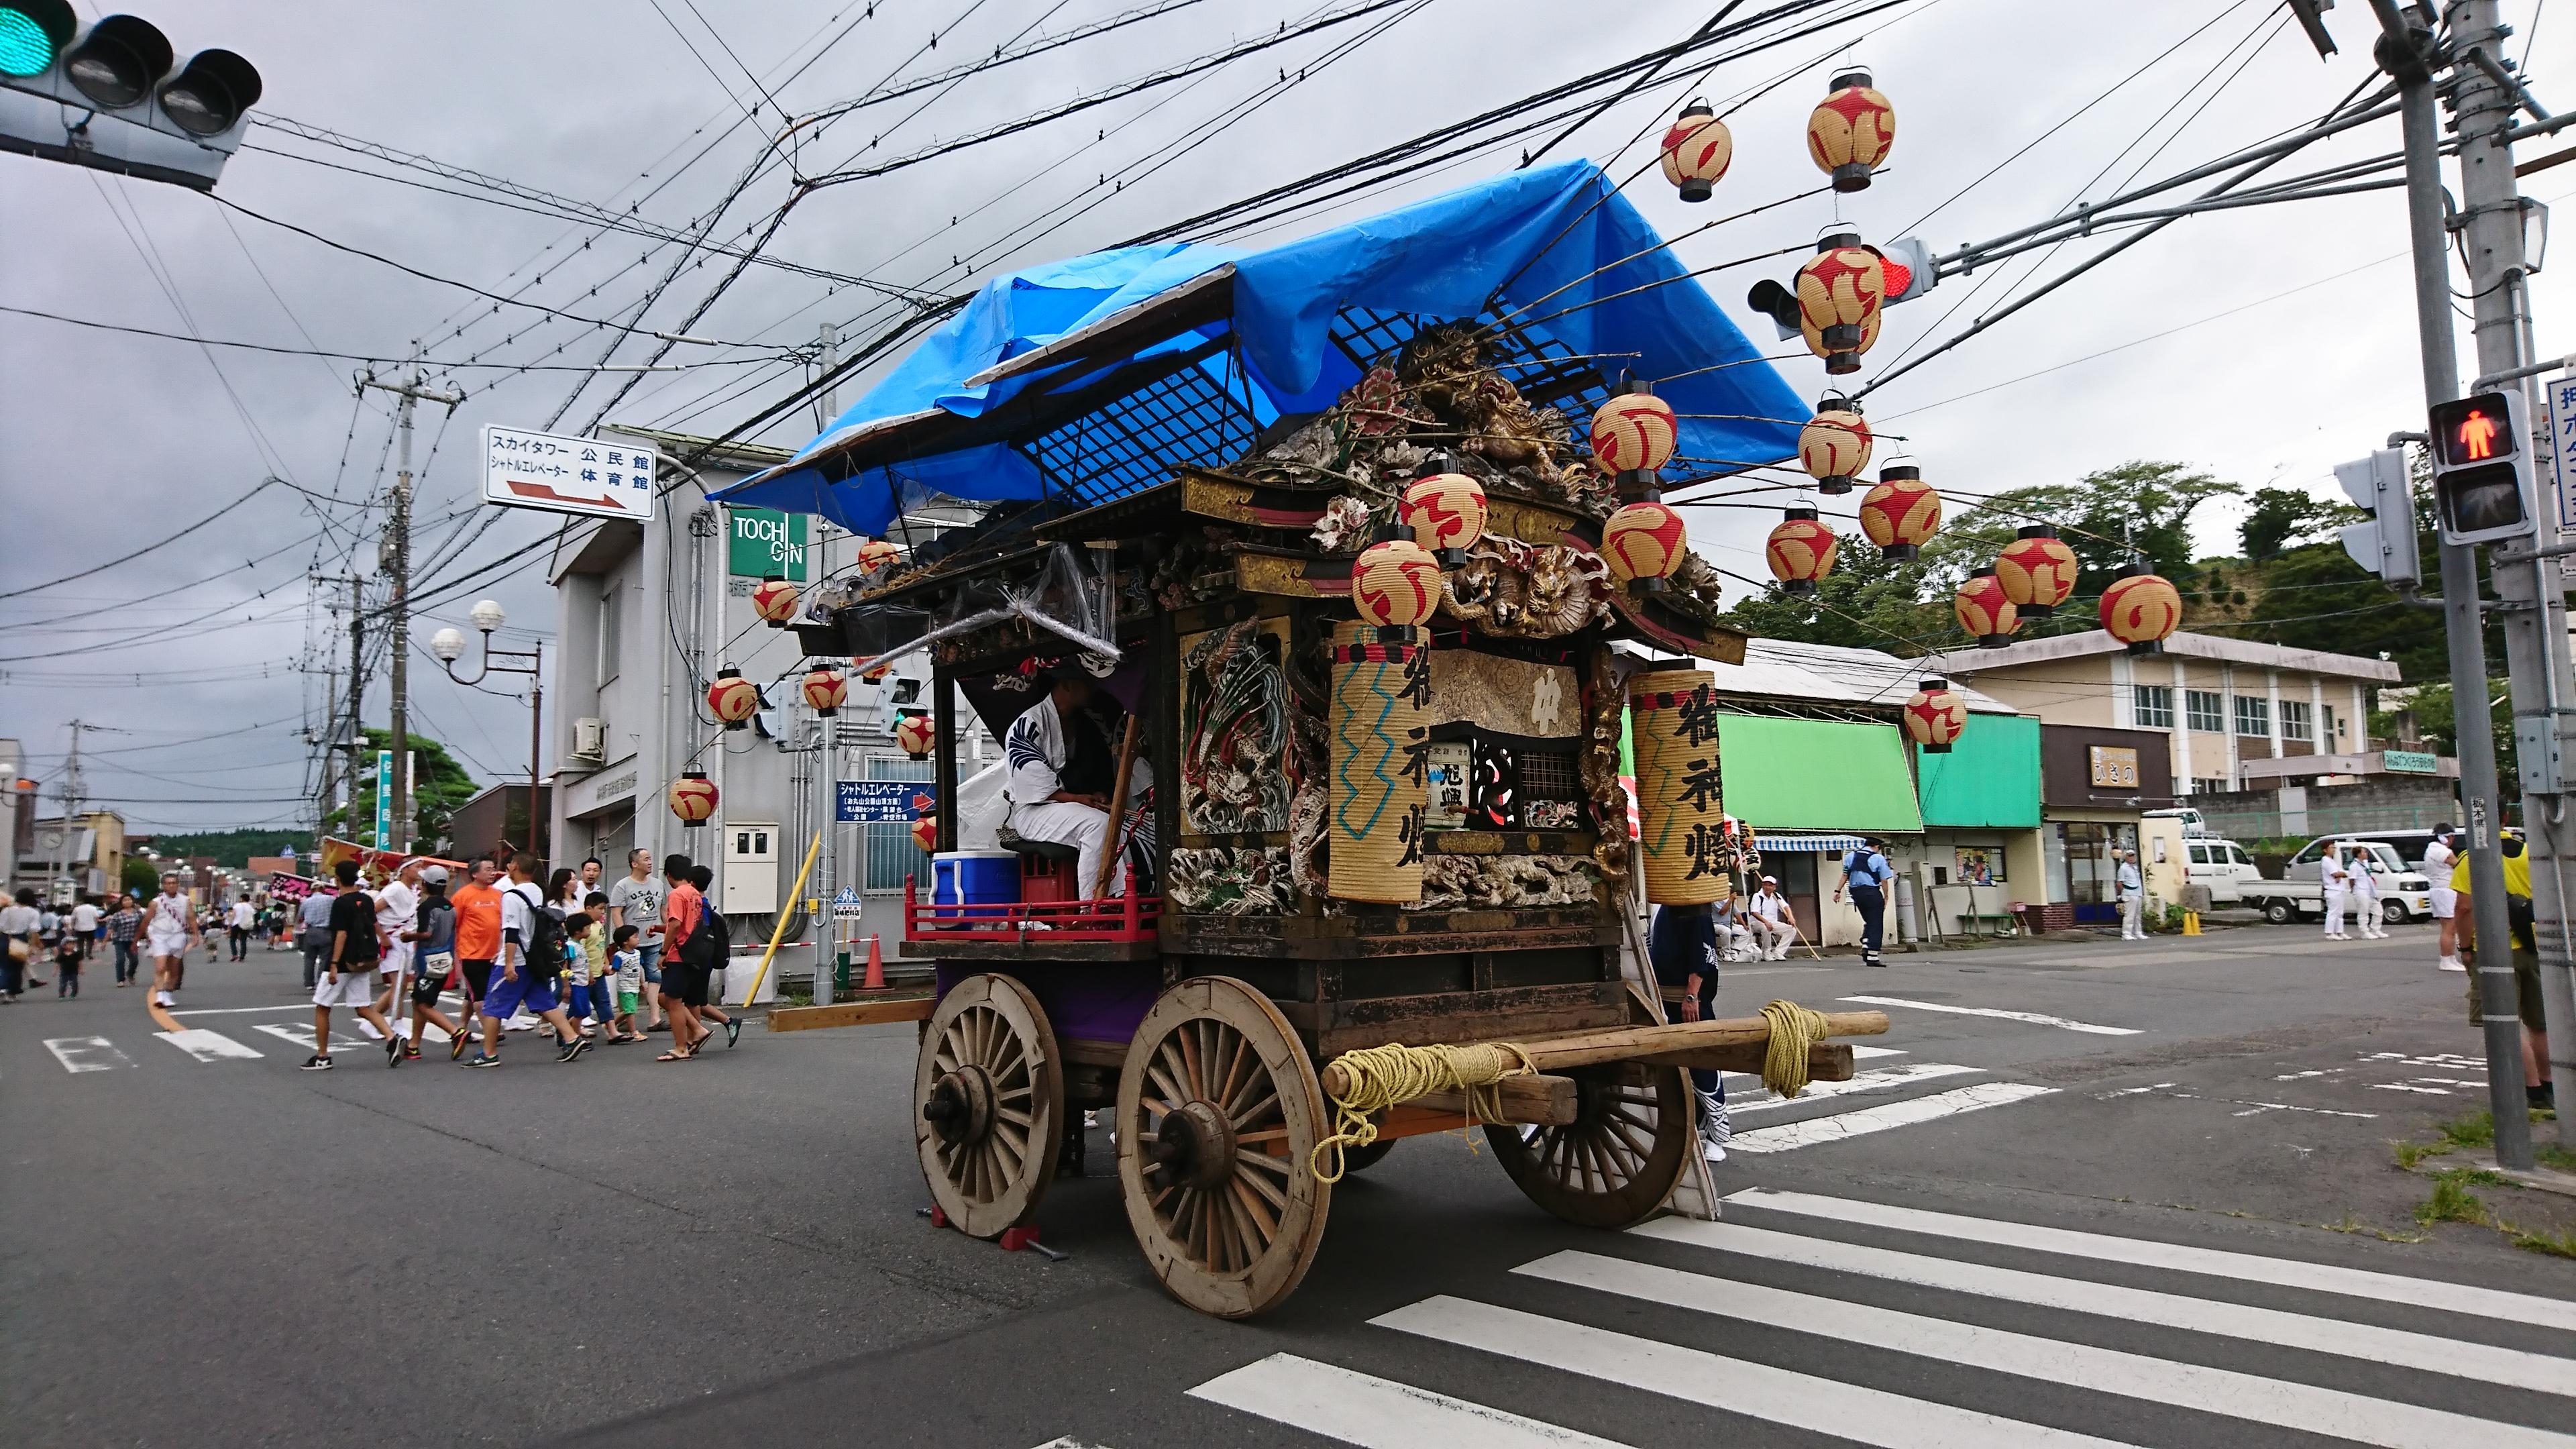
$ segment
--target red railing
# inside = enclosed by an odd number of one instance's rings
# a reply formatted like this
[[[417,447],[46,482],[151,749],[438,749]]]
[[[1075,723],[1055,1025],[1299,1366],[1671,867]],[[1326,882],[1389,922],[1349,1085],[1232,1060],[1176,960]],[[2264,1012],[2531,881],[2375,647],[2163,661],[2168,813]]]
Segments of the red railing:
[[[918,896],[916,881],[907,876],[904,905],[904,938],[953,940],[983,936],[1033,944],[1049,940],[1086,944],[1142,941],[1154,937],[1164,898],[1137,895],[1132,888],[1122,897],[1088,901],[957,904],[923,902]]]

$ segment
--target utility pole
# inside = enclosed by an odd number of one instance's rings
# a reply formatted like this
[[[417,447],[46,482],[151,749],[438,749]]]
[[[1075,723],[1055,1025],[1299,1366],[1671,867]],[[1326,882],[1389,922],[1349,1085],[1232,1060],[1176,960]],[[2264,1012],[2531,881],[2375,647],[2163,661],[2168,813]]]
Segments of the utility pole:
[[[344,750],[354,749],[357,741],[355,705],[364,688],[358,683],[360,611],[362,579],[355,575],[316,575],[310,576],[313,586],[342,585],[348,589],[348,610],[352,629],[351,652],[353,686],[348,695],[347,715],[343,717],[338,668],[325,668],[324,717],[322,732],[316,741],[322,748],[316,823],[317,839],[328,831],[328,818],[339,801],[339,757]],[[353,795],[355,786],[355,768],[352,764],[348,778]]]
[[[346,803],[353,814],[360,776],[358,757],[363,742],[362,707],[365,679],[363,664],[364,620],[362,579],[353,574],[347,580],[349,588],[349,638],[350,664],[345,716],[334,748],[346,750],[347,758],[344,777]],[[349,838],[355,839],[354,819],[344,819],[343,826]]]
[[[399,456],[397,479],[385,540],[385,567],[390,577],[389,728],[393,767],[392,841],[377,841],[377,846],[408,854],[413,820],[408,717],[408,642],[410,509],[414,485],[412,466],[413,420],[418,401],[442,402],[451,412],[464,400],[461,395],[426,391],[426,378],[416,368],[408,383],[387,383],[366,375],[358,384],[361,391],[372,388],[396,395]]]
[[[837,899],[842,829],[837,818],[838,720],[817,717],[816,766],[817,827],[823,838],[818,879],[808,884],[815,905],[808,915],[815,944],[815,975],[811,999],[816,1005],[834,1002],[840,923],[834,912]],[[810,529],[806,575],[812,588],[830,575],[824,547],[825,522],[817,515]],[[838,325],[825,321],[818,333],[818,367],[822,376],[829,379],[838,363],[839,335]],[[827,384],[816,398],[821,427],[827,427],[837,415],[837,388]],[[781,841],[781,859],[791,851],[790,843]]]

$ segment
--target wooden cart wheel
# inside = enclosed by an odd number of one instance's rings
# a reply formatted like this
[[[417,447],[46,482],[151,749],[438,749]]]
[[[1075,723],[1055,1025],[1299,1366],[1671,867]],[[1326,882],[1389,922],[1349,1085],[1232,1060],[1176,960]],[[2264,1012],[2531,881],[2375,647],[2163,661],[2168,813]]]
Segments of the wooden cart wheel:
[[[1697,1149],[1694,1106],[1683,1069],[1613,1063],[1570,1070],[1578,1082],[1579,1116],[1572,1125],[1539,1127],[1492,1124],[1484,1129],[1503,1169],[1532,1201],[1559,1218],[1584,1226],[1621,1229],[1642,1220],[1660,1208],[1688,1165],[1687,1153]]]
[[[1174,1296],[1192,1308],[1222,1318],[1246,1318],[1276,1306],[1295,1289],[1317,1254],[1329,1204],[1329,1187],[1313,1178],[1308,1157],[1326,1132],[1325,1105],[1313,1065],[1289,1024],[1268,999],[1239,980],[1209,976],[1183,981],[1158,997],[1132,1038],[1120,1078],[1117,1105],[1119,1177],[1130,1223],[1153,1271]]]
[[[1024,986],[1008,977],[978,974],[950,989],[925,1027],[916,1064],[915,1125],[919,1157],[933,1200],[951,1224],[973,1237],[991,1239],[1030,1220],[1055,1172],[1064,1112],[1062,1064],[1046,1013]]]

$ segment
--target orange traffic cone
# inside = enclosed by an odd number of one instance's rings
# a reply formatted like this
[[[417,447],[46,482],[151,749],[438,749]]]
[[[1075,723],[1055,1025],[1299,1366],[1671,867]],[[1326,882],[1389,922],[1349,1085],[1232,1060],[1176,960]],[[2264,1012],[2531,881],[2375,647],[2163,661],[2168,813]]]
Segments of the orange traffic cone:
[[[881,948],[881,935],[873,932],[870,938],[863,986],[863,990],[873,992],[887,990]]]

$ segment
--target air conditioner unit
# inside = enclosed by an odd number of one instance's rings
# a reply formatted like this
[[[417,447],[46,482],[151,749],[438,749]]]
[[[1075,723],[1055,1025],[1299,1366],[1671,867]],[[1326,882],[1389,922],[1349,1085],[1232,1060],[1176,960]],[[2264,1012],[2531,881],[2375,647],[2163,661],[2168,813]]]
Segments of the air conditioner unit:
[[[605,755],[605,725],[601,719],[594,717],[581,717],[573,720],[573,757],[591,763],[603,763]]]

